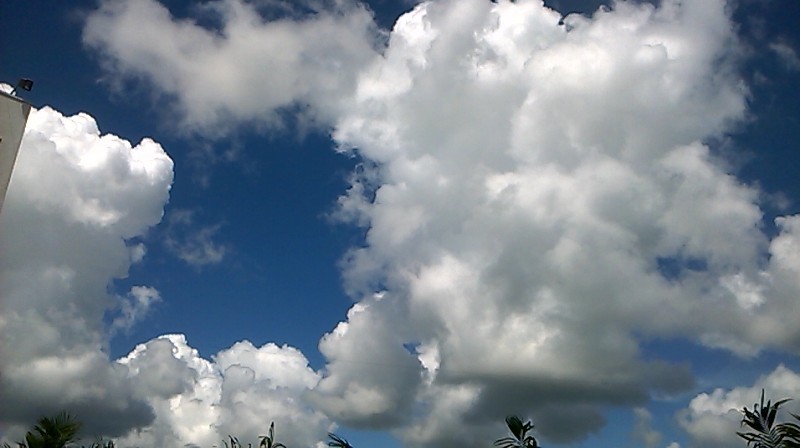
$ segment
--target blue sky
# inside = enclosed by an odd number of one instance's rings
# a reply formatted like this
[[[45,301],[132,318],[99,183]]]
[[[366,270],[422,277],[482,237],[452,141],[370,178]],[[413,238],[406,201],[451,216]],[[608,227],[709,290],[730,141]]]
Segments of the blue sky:
[[[0,219],[0,321],[5,395],[15,405],[0,411],[0,436],[13,441],[38,415],[74,408],[94,434],[117,437],[121,446],[209,446],[231,432],[253,440],[271,419],[290,446],[312,446],[333,429],[360,446],[483,446],[503,434],[502,416],[513,411],[532,418],[546,446],[731,446],[738,426],[736,409],[754,402],[763,386],[777,398],[800,396],[800,299],[800,152],[798,148],[800,65],[799,3],[766,1],[621,2],[598,10],[600,1],[504,2],[440,0],[418,5],[413,2],[145,1],[5,2],[0,7],[0,82],[30,77],[36,85],[23,95],[35,108]]]

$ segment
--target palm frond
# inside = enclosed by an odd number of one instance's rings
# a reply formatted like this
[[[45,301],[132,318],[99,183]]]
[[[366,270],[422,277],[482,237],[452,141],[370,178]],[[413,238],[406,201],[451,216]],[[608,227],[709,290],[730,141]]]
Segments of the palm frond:
[[[260,436],[259,448],[286,448],[286,446],[282,443],[275,441],[275,427],[274,422],[271,422],[267,435]]]
[[[81,423],[77,421],[74,417],[64,411],[52,418],[48,417],[42,417],[32,429],[25,434],[25,443],[18,443],[18,445],[30,448],[62,448],[71,443],[76,441],[78,432],[81,427]]]
[[[499,448],[539,448],[538,442],[533,436],[528,434],[535,426],[530,420],[524,423],[517,415],[506,416],[506,424],[513,437],[506,437],[495,440],[494,445]]]
[[[792,434],[792,428],[783,426],[786,424],[775,425],[775,422],[779,408],[784,404],[790,400],[788,399],[780,400],[774,403],[769,400],[765,403],[765,391],[762,389],[761,397],[759,402],[754,404],[752,411],[746,407],[742,409],[743,418],[742,416],[741,426],[745,426],[750,428],[751,432],[737,432],[737,435],[746,441],[748,446],[755,448],[788,448],[785,442],[790,441],[789,434]]]
[[[353,448],[351,444],[347,440],[336,435],[332,433],[328,433],[328,436],[331,440],[327,443],[329,447],[340,448]]]
[[[800,425],[793,422],[788,422],[777,425],[778,430],[780,431],[784,439],[784,446],[787,448],[800,448]],[[800,415],[792,413],[790,415],[796,420],[800,421]]]

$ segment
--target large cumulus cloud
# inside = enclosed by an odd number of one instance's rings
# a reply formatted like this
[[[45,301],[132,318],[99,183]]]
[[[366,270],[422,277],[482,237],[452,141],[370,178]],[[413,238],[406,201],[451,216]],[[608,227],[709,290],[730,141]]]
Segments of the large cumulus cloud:
[[[15,442],[39,417],[67,410],[84,423],[84,435],[116,437],[119,446],[213,446],[230,433],[252,442],[268,430],[269,421],[277,422],[279,438],[293,446],[309,446],[324,438],[331,422],[322,414],[311,409],[302,396],[319,382],[319,374],[309,368],[307,359],[294,348],[269,344],[257,347],[244,340],[206,360],[180,335],[168,335],[146,342],[119,360],[108,359],[108,341],[118,331],[128,329],[146,316],[148,309],[166,299],[153,287],[140,285],[116,294],[113,280],[126,277],[131,264],[144,261],[146,247],[137,239],[161,220],[173,177],[173,162],[158,143],[146,138],[135,146],[115,135],[101,134],[93,117],[83,113],[68,117],[49,107],[32,111],[0,219],[0,381],[2,442]]]
[[[548,439],[559,443],[581,438],[603,426],[603,406],[639,406],[653,396],[686,391],[693,383],[689,367],[642,356],[641,340],[679,337],[746,356],[768,347],[797,353],[798,338],[790,317],[797,312],[798,275],[788,248],[798,243],[792,215],[778,220],[781,235],[771,241],[763,232],[758,190],[737,180],[715,147],[733,125],[745,118],[748,91],[737,75],[738,41],[724,1],[665,1],[660,7],[621,2],[592,16],[562,16],[536,2],[435,2],[423,3],[397,21],[385,54],[361,74],[352,106],[335,123],[333,135],[342,150],[353,150],[371,162],[340,202],[343,210],[368,227],[366,244],[348,255],[344,272],[351,290],[366,296],[377,287],[385,289],[395,323],[390,330],[349,328],[341,346],[391,336],[394,346],[416,341],[421,355],[434,359],[427,384],[420,389],[418,413],[401,433],[415,444],[463,447],[475,434],[454,429],[462,422],[485,423],[512,411],[530,413]],[[342,376],[357,384],[374,382],[378,369],[340,370],[333,364],[328,381]],[[395,330],[397,319],[404,319],[405,332]]]
[[[88,429],[117,435],[132,427],[152,421],[153,412],[127,382],[125,370],[109,362],[106,352],[108,332],[132,326],[159,297],[157,290],[141,285],[119,294],[109,294],[112,279],[125,277],[131,264],[139,259],[143,246],[128,242],[159,222],[172,180],[172,161],[158,144],[147,138],[135,146],[115,135],[101,135],[93,117],[82,113],[68,118],[47,106],[31,113],[0,219],[0,331],[2,378],[0,382],[4,404],[0,413],[3,422],[26,423],[40,415],[70,408],[91,422]]]
[[[590,16],[562,16],[537,1],[440,0],[422,3],[398,19],[383,52],[373,52],[371,21],[364,9],[345,2],[308,20],[269,22],[251,4],[232,0],[212,3],[222,24],[215,33],[193,21],[174,19],[156,2],[105,2],[86,24],[85,41],[102,54],[112,80],[140,77],[174,98],[186,125],[272,120],[274,112],[292,104],[329,124],[337,149],[363,158],[337,214],[367,228],[365,244],[347,254],[342,264],[347,289],[359,302],[319,347],[330,363],[310,399],[331,418],[358,426],[395,428],[412,446],[474,446],[508,412],[530,413],[551,441],[568,443],[603,427],[605,406],[641,406],[654,394],[669,395],[688,390],[693,380],[689,367],[642,354],[642,340],[677,338],[749,357],[767,348],[798,353],[800,336],[792,318],[798,314],[800,216],[780,216],[773,239],[765,233],[758,188],[739,181],[717,148],[728,132],[745,119],[748,90],[736,73],[742,56],[728,4],[721,0],[665,0],[658,6],[621,1]],[[271,77],[276,66],[298,81],[240,92],[243,81]],[[142,20],[159,25],[151,36],[171,45],[155,45],[133,25]],[[320,30],[332,31],[324,49],[314,40]],[[279,36],[289,42],[290,56],[273,46]],[[340,60],[346,62],[343,71],[327,70]]]
[[[319,374],[311,369],[302,353],[291,347],[266,344],[257,348],[247,341],[238,342],[207,360],[189,345],[183,335],[166,335],[137,346],[130,354],[119,360],[119,364],[127,367],[132,383],[143,392],[156,417],[151,424],[139,428],[116,440],[123,446],[213,446],[229,435],[237,436],[242,442],[254,442],[268,431],[270,422],[276,423],[278,439],[289,446],[313,446],[324,438],[332,423],[322,414],[310,408],[303,398],[304,394],[319,382]]]

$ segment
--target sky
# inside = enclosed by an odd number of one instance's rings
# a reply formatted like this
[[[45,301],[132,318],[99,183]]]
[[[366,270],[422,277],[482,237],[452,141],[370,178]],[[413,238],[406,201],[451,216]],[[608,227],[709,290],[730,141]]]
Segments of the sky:
[[[85,439],[114,438],[119,446],[214,447],[230,434],[254,443],[274,420],[278,438],[291,447],[322,447],[330,430],[359,447],[480,448],[505,435],[503,417],[513,413],[531,419],[542,446],[675,448],[744,446],[736,437],[742,408],[757,401],[763,388],[772,399],[800,397],[800,31],[800,2],[771,0],[556,1],[498,0],[367,1],[343,0],[115,0],[33,1],[0,2],[0,81],[5,92],[23,76],[35,81],[32,92],[20,92],[33,106],[0,218],[0,442],[16,442],[37,418],[67,410],[83,421]]]

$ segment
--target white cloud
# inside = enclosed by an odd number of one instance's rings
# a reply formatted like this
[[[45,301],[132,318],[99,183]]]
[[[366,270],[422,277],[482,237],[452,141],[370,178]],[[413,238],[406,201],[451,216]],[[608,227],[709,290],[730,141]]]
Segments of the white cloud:
[[[213,240],[223,225],[217,224],[198,227],[195,223],[195,211],[191,210],[178,209],[171,211],[167,219],[167,225],[165,231],[164,244],[170,252],[188,264],[196,267],[217,264],[223,261],[228,250],[227,246]]]
[[[770,43],[769,47],[778,57],[787,69],[791,71],[796,71],[800,70],[800,58],[792,47],[788,43],[781,41]]]
[[[37,418],[67,410],[84,423],[85,434],[113,436],[120,446],[212,446],[231,433],[252,442],[267,431],[270,420],[275,420],[280,438],[291,446],[310,446],[324,438],[332,423],[322,414],[312,409],[302,397],[319,382],[319,374],[309,368],[307,359],[294,348],[269,344],[257,348],[245,340],[206,360],[179,335],[162,336],[136,347],[128,356],[116,361],[108,358],[109,336],[132,328],[162,296],[154,287],[136,286],[121,294],[112,294],[114,280],[127,276],[130,264],[143,261],[146,251],[142,243],[130,243],[160,221],[172,181],[172,161],[157,142],[147,139],[134,146],[114,135],[101,135],[93,118],[86,114],[67,117],[48,107],[32,112],[0,219],[0,346],[7,348],[0,351],[0,394],[3,398],[0,417],[3,427],[0,443],[17,441]]]
[[[122,330],[129,330],[134,324],[143,319],[153,304],[161,300],[160,293],[155,289],[151,287],[141,286],[133,286],[126,297],[119,297],[119,315],[113,319],[111,326],[111,331]]]
[[[269,344],[257,347],[246,341],[239,342],[217,354],[210,361],[200,357],[197,351],[188,345],[183,335],[167,335],[137,346],[129,355],[119,360],[120,365],[128,366],[132,380],[157,415],[152,424],[140,428],[117,440],[121,446],[210,446],[218,444],[231,433],[245,443],[257,441],[259,435],[265,434],[271,421],[276,423],[278,440],[290,446],[311,446],[323,439],[331,424],[325,416],[309,407],[301,397],[318,383],[319,375],[309,368],[307,359],[294,348]]]
[[[644,408],[635,408],[634,411],[635,422],[632,434],[632,437],[646,448],[653,448],[658,447],[663,437],[662,434],[652,427],[652,414]]]
[[[692,438],[692,446],[703,447],[728,447],[734,445],[740,445],[744,442],[735,433],[739,430],[742,417],[741,410],[745,407],[752,410],[755,403],[759,401],[762,389],[766,391],[766,400],[777,400],[800,396],[800,375],[780,364],[775,370],[758,378],[752,386],[737,387],[730,390],[716,389],[711,393],[701,393],[691,400],[688,407],[679,413],[679,422]],[[800,403],[790,401],[781,407],[782,415],[777,419],[778,423],[789,416],[789,412],[797,413],[800,409]]]
[[[402,310],[385,308],[394,304],[381,296],[376,299],[361,303],[352,308],[348,314],[348,322],[339,323],[335,330],[324,337],[318,347],[328,361],[327,370],[330,374],[323,378],[310,397],[316,405],[334,420],[351,422],[369,427],[383,427],[396,425],[407,419],[414,403],[415,393],[421,381],[418,360],[400,344],[394,343],[403,336],[397,333],[405,330],[397,327],[397,316]],[[371,334],[370,339],[360,339],[365,334]]]
[[[654,393],[673,394],[692,386],[688,367],[640,357],[640,338],[676,337],[750,356],[767,347],[797,351],[794,326],[785,318],[797,312],[788,295],[799,286],[791,249],[796,243],[791,224],[772,243],[762,231],[758,191],[735,178],[712,144],[744,116],[747,91],[734,70],[741,54],[723,1],[665,1],[660,8],[621,2],[590,17],[562,17],[537,2],[483,2],[441,1],[424,3],[397,21],[385,53],[360,75],[353,106],[336,123],[333,135],[339,147],[356,151],[376,168],[358,177],[341,203],[344,214],[369,227],[366,245],[349,253],[344,270],[349,291],[366,296],[377,287],[387,291],[379,309],[364,298],[378,323],[384,308],[393,321],[390,331],[363,325],[348,327],[347,339],[328,338],[324,342],[354,355],[354,341],[385,341],[387,351],[413,341],[438,355],[432,381],[418,383],[417,413],[400,434],[415,444],[431,446],[469,446],[471,440],[489,440],[502,416],[514,411],[532,416],[545,438],[557,443],[578,439],[604,426],[604,405],[641,406]],[[327,377],[349,382],[350,390],[372,382],[371,376],[330,363]],[[359,415],[337,416],[344,421],[364,425],[374,410],[366,409]],[[357,415],[356,396],[339,395]],[[474,422],[473,430],[462,432],[463,421]],[[360,320],[363,313],[354,313],[347,324]]]
[[[758,190],[734,177],[714,144],[745,117],[748,91],[736,71],[742,55],[724,0],[664,0],[659,7],[622,1],[591,16],[561,16],[538,1],[441,0],[422,3],[398,20],[381,55],[373,52],[374,26],[367,12],[349,4],[335,14],[325,9],[311,19],[264,21],[250,5],[232,0],[214,3],[221,25],[216,32],[170,16],[165,8],[150,0],[138,2],[106,2],[87,21],[83,39],[102,54],[110,77],[140,78],[173,98],[188,128],[272,121],[276,111],[292,104],[330,124],[337,149],[356,153],[365,160],[340,204],[341,216],[368,228],[365,245],[348,253],[343,263],[346,288],[358,301],[344,322],[321,340],[320,349],[330,362],[309,398],[332,419],[357,426],[393,428],[414,446],[467,446],[494,436],[502,416],[514,412],[533,416],[545,438],[556,443],[577,440],[603,427],[606,406],[642,406],[654,392],[668,395],[688,390],[693,380],[687,367],[641,355],[641,339],[676,338],[749,356],[768,348],[797,353],[800,274],[798,215],[778,218],[779,235],[771,240],[764,232]],[[234,369],[229,381],[248,384],[257,377],[247,369]],[[271,76],[278,78],[253,90],[241,87]]]
[[[114,279],[125,277],[131,264],[141,259],[142,245],[128,245],[128,239],[141,235],[161,219],[163,205],[167,200],[172,179],[172,161],[158,144],[147,138],[135,146],[114,135],[101,135],[93,118],[83,113],[68,118],[48,107],[31,112],[0,220],[0,344],[11,349],[0,351],[3,372],[0,388],[4,403],[0,415],[2,421],[12,426],[8,434],[42,415],[52,414],[67,408],[87,420],[87,430],[116,435],[150,421],[154,414],[127,380],[125,370],[110,362],[106,353],[108,331],[130,327],[158,299],[157,290],[140,285],[116,298],[108,292]],[[110,329],[103,324],[105,315],[113,322]]]
[[[204,2],[197,6],[204,16],[219,24],[219,29],[204,28],[191,18],[179,19],[172,17],[166,7],[154,0],[136,1],[108,0],[89,16],[84,28],[84,43],[99,52],[113,84],[127,80],[144,80],[169,97],[187,129],[207,135],[218,135],[228,126],[241,121],[280,125],[280,110],[311,102],[316,106],[312,113],[326,120],[338,111],[340,98],[349,92],[359,70],[374,54],[372,49],[377,37],[371,14],[361,5],[347,1],[337,1],[305,18],[294,20],[287,18],[267,21],[259,14],[257,5],[240,0]]]

